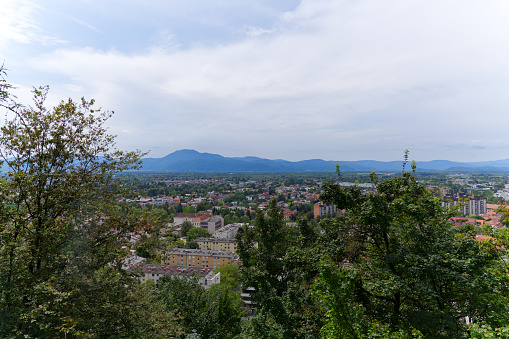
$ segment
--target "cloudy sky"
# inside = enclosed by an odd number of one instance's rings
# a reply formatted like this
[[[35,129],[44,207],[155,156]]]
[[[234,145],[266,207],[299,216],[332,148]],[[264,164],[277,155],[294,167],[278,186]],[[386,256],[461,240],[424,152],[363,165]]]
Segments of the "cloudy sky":
[[[94,98],[99,106],[116,112],[108,124],[111,132],[118,135],[118,147],[125,150],[139,149],[150,152],[150,157],[161,157],[181,148],[230,156],[256,156],[274,159],[299,160],[318,158],[329,160],[402,160],[404,149],[410,149],[410,158],[418,160],[446,159],[460,161],[483,161],[509,158],[509,2],[505,0],[301,0],[151,0],[102,0],[44,1],[0,0],[0,60],[8,70],[7,80],[18,87],[16,92],[20,100],[29,103],[31,86],[47,85],[51,87],[50,106],[65,98]]]

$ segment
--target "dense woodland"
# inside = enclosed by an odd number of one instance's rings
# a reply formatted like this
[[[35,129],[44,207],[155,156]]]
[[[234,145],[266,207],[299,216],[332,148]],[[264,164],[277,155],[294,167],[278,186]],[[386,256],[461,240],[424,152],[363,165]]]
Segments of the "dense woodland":
[[[93,101],[63,101],[53,108],[45,107],[47,88],[35,89],[32,106],[18,104],[9,94],[10,85],[1,78],[0,103],[9,113],[0,131],[0,149],[4,170],[0,185],[0,338],[393,338],[418,338],[505,337],[509,331],[509,274],[506,259],[509,234],[505,228],[495,230],[451,225],[448,218],[456,212],[443,209],[437,196],[421,183],[426,180],[434,184],[447,183],[449,176],[422,174],[406,168],[406,158],[400,174],[366,174],[340,178],[327,174],[266,175],[262,174],[223,175],[219,183],[213,175],[203,188],[159,183],[170,178],[163,174],[135,175],[132,171],[139,167],[142,153],[115,150],[115,137],[108,134],[104,125],[111,114],[95,108]],[[163,278],[156,284],[139,282],[137,271],[126,270],[122,262],[129,254],[131,236],[138,234],[150,235],[138,250],[148,256],[156,255],[159,246],[167,246],[159,233],[176,211],[163,207],[142,208],[119,199],[148,195],[191,195],[205,192],[231,190],[224,182],[253,181],[264,185],[262,192],[270,188],[268,184],[322,182],[320,199],[335,203],[344,213],[315,222],[304,209],[293,224],[285,222],[276,198],[268,204],[267,212],[248,216],[251,227],[245,226],[237,235],[240,270],[235,267],[222,267],[222,283],[205,290],[193,280]],[[244,315],[239,295],[240,286],[254,288],[253,300],[259,307],[253,318]],[[376,190],[366,193],[358,186],[343,187],[337,183],[343,180],[373,183]],[[482,241],[474,239],[479,232],[493,237]],[[208,179],[198,173],[193,179]],[[475,180],[484,180],[481,173]],[[234,200],[243,202],[241,195]]]

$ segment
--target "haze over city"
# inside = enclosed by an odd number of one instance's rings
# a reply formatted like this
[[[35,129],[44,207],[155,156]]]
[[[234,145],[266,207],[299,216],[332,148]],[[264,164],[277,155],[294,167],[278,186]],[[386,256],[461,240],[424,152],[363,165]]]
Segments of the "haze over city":
[[[161,157],[180,149],[192,149],[231,157],[252,156],[293,161],[320,158],[326,160],[401,160],[405,149],[410,149],[410,158],[423,161],[438,159],[458,161],[483,161],[509,158],[509,141],[507,137],[509,94],[509,3],[505,1],[419,1],[398,0],[382,2],[373,0],[257,1],[105,1],[89,0],[40,2],[0,0],[0,61],[7,70],[7,80],[18,88],[15,92],[20,102],[29,103],[31,86],[50,85],[51,93],[48,101],[51,106],[63,99],[95,98],[98,106],[116,112],[108,124],[112,133],[118,135],[118,147],[125,150],[139,149],[150,152],[149,157]]]

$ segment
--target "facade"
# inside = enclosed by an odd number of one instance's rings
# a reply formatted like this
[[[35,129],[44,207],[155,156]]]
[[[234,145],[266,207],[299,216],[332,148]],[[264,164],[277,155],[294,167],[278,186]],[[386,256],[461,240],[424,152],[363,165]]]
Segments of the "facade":
[[[244,311],[250,316],[254,315],[257,309],[256,305],[252,303],[252,295],[255,291],[255,289],[251,287],[249,287],[241,291],[241,298],[244,304]]]
[[[209,218],[202,221],[201,221],[199,226],[207,230],[210,234],[214,234],[216,231],[224,226],[224,221],[223,217],[219,216],[213,216]]]
[[[140,281],[145,282],[151,279],[155,283],[164,276],[172,276],[180,278],[190,278],[195,276],[199,278],[198,283],[205,288],[211,287],[209,286],[220,283],[220,273],[214,273],[212,269],[204,268],[158,265],[138,265],[130,268],[131,270],[140,272],[141,274]]]
[[[290,219],[294,214],[295,216],[295,211],[287,210],[283,210],[283,219],[286,220]]]
[[[220,216],[214,216],[207,212],[202,213],[186,213],[180,214],[174,217],[174,225],[182,225],[186,220],[192,223],[194,227],[201,227],[208,231],[208,232],[212,234],[218,229],[222,228],[224,225],[224,219]]]
[[[165,253],[162,258],[162,264],[169,265],[183,266],[207,268],[213,269],[226,264],[233,264],[238,265],[238,257],[235,252],[231,251],[204,250],[200,249],[191,249],[173,248],[173,249]]]
[[[174,224],[177,225],[182,225],[185,221],[189,221],[191,222],[195,219],[199,217],[204,214],[192,213],[181,213],[183,214],[176,215],[174,218]]]
[[[235,223],[233,224],[229,224],[221,228],[214,233],[214,237],[216,238],[227,239],[235,239],[236,235],[238,231],[244,224],[240,223]]]
[[[486,198],[479,196],[468,196],[464,194],[453,195],[451,194],[446,194],[442,203],[442,207],[448,207],[457,206],[463,215],[470,215],[474,214],[478,215],[482,215],[487,213],[487,207]]]
[[[237,248],[237,244],[235,240],[231,239],[205,238],[198,238],[194,240],[199,245],[200,249],[205,250],[223,251],[227,251],[236,252]]]
[[[321,201],[314,204],[314,218],[315,220],[319,217],[327,215],[336,214],[338,213],[338,210],[336,206],[337,205],[325,203]]]

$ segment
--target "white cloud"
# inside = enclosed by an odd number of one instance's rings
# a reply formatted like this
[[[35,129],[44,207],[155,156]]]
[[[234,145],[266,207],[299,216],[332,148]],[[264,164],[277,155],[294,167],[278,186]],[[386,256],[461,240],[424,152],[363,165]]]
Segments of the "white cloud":
[[[45,46],[66,44],[65,41],[49,34],[43,29],[37,26],[33,17],[34,12],[41,10],[41,7],[29,1],[21,0],[2,0],[1,4],[2,8],[0,12],[0,38],[0,48],[7,48],[7,43],[14,42],[28,44],[38,43]]]
[[[94,48],[59,49],[49,54],[33,57],[29,65],[38,71],[65,77],[67,89],[82,90],[87,96],[96,98],[103,106],[116,109],[120,114],[114,118],[115,130],[130,131],[128,143],[150,146],[171,142],[160,156],[169,148],[196,148],[203,151],[226,153],[235,145],[234,155],[245,155],[249,151],[255,155],[299,159],[321,157],[331,159],[381,158],[385,160],[401,158],[401,150],[407,148],[418,149],[422,157],[436,158],[432,153],[452,139],[469,146],[471,135],[465,131],[478,129],[479,121],[498,121],[475,145],[490,144],[509,121],[505,113],[509,105],[507,97],[509,70],[508,5],[503,1],[420,1],[396,0],[385,2],[371,0],[357,1],[305,0],[293,11],[281,13],[279,21],[266,25],[243,25],[247,37],[239,41],[207,47],[200,46],[183,48],[176,34],[168,29],[159,29],[152,37],[150,51],[130,54]],[[442,156],[452,158],[461,156],[445,149]],[[494,154],[485,152],[485,156],[493,158]]]
[[[176,35],[167,30],[162,30],[157,32],[151,39],[152,46],[150,50],[151,54],[162,54],[171,53],[177,51],[181,46]]]
[[[92,25],[87,22],[84,21],[73,17],[70,17],[70,19],[79,24],[87,28],[96,32],[97,33],[102,33],[99,29]]]
[[[258,37],[262,35],[274,33],[277,30],[273,29],[266,29],[261,27],[251,26],[245,26],[243,29],[243,30],[248,36],[253,37]]]

